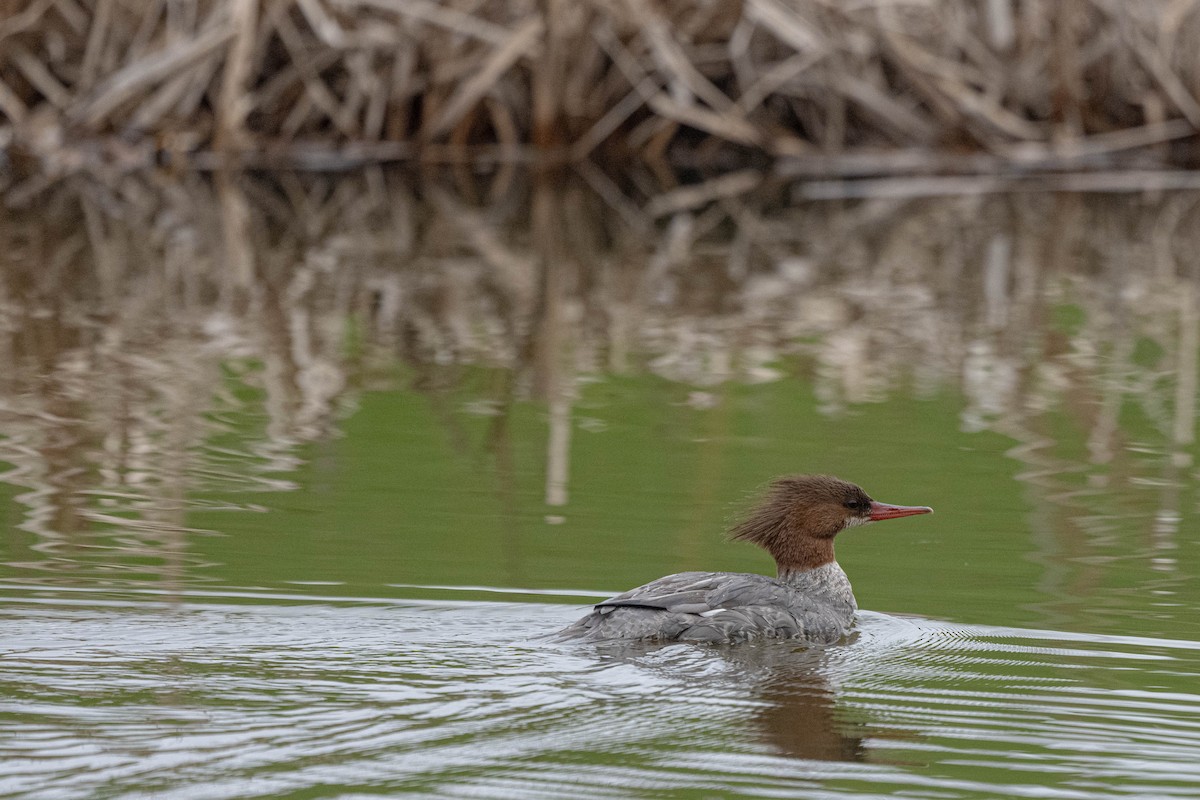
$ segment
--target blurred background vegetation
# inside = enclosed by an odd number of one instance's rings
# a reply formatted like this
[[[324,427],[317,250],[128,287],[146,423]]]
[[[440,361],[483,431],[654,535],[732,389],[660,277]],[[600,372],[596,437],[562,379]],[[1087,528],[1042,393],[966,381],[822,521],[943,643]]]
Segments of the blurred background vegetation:
[[[610,165],[633,159],[657,166],[712,171],[788,160],[787,169],[807,174],[986,172],[1001,169],[1144,167],[1194,165],[1200,113],[1200,8],[1191,0],[967,0],[833,2],[828,0],[151,0],[3,0],[0,4],[0,151],[20,156],[22,168],[55,174],[89,165],[263,165],[335,168],[385,159],[431,163],[594,160]]]

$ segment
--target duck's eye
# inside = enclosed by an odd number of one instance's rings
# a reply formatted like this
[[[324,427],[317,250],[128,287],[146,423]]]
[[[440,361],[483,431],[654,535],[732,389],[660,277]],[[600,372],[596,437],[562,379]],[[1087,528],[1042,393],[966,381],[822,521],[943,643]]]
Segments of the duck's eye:
[[[861,510],[864,506],[863,502],[856,500],[847,500],[844,504],[848,509],[856,511]]]

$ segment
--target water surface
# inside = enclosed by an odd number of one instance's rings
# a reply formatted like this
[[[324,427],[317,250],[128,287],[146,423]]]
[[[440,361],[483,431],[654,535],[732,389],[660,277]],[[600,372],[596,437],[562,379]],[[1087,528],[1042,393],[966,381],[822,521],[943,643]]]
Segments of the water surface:
[[[442,184],[378,171],[332,179],[289,175],[65,182],[0,219],[0,732],[0,794],[24,797],[682,796],[1173,797],[1200,793],[1196,444],[1198,195],[1047,195],[794,203],[795,186],[653,216],[641,212],[637,188],[560,179],[526,183],[499,175]],[[766,479],[794,471],[835,472],[891,503],[933,505],[937,514],[850,531],[837,550],[865,611],[852,640],[833,647],[577,646],[540,640],[597,599],[670,572],[691,569],[771,571],[765,555],[722,540],[722,530]]]
[[[561,606],[532,603],[405,601],[348,606],[341,603],[231,605],[211,602],[170,607],[153,604],[7,605],[0,614],[0,634],[10,643],[2,685],[8,707],[19,709],[7,727],[5,793],[31,797],[172,796],[195,798],[360,795],[402,792],[445,797],[608,796],[889,797],[899,788],[921,797],[1193,797],[1200,772],[1197,765],[1200,661],[1196,643],[1147,638],[1090,636],[909,619],[867,612],[851,642],[812,650],[781,642],[741,647],[548,645],[535,636],[573,617]]]

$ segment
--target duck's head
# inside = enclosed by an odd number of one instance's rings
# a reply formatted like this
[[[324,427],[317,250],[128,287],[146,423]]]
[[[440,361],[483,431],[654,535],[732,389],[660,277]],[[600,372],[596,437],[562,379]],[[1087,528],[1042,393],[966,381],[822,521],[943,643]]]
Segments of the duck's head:
[[[833,541],[835,536],[847,528],[871,522],[933,512],[931,508],[922,506],[898,506],[875,501],[859,486],[829,475],[795,475],[775,479],[756,506],[730,533],[732,539],[750,541],[766,549],[774,557],[780,574],[808,570],[834,561]]]

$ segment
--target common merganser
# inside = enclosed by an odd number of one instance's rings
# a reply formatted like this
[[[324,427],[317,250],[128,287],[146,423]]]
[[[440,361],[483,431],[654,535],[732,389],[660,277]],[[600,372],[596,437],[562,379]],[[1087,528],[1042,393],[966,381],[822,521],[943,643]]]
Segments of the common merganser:
[[[861,487],[828,475],[795,475],[774,480],[757,506],[730,531],[730,539],[748,541],[763,547],[776,561],[777,578],[758,574],[686,572],[666,576],[595,605],[591,613],[559,632],[559,637],[592,640],[643,640],[733,643],[762,638],[797,639],[826,645],[840,640],[851,628],[858,607],[849,580],[835,559],[833,541],[841,530],[870,522],[933,512],[930,507],[889,505],[872,500]]]

